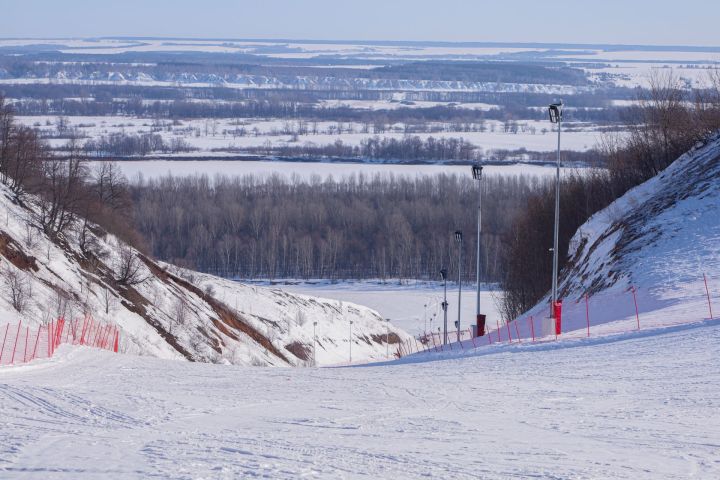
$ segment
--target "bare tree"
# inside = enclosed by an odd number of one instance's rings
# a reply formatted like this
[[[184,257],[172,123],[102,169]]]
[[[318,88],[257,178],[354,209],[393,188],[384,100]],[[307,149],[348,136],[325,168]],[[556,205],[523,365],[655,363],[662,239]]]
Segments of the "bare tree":
[[[2,275],[5,285],[7,294],[11,304],[15,310],[21,313],[26,309],[28,302],[32,295],[32,290],[31,285],[27,278],[27,275],[22,271],[10,266],[6,266],[2,271]]]
[[[182,326],[186,325],[189,318],[190,310],[189,305],[187,301],[184,297],[177,297],[172,305],[172,309],[170,313],[170,333],[173,333],[174,326]]]
[[[137,285],[143,283],[148,277],[144,275],[144,266],[137,254],[132,248],[124,244],[120,244],[117,253],[118,254],[114,265],[114,277],[117,282],[122,285],[131,286]]]
[[[43,180],[39,188],[40,208],[39,221],[45,233],[52,237],[62,233],[75,221],[78,212],[85,210],[83,207],[88,198],[88,191],[87,186],[88,174],[84,159],[75,140],[71,140],[68,146],[68,156],[63,158],[52,156],[43,161]]]

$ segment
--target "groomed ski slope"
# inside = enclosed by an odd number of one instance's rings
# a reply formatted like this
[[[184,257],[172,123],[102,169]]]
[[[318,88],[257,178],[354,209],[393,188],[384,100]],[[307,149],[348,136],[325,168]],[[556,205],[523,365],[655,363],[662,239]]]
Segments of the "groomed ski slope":
[[[191,363],[108,353],[81,348],[65,348],[54,359],[21,366],[0,368],[0,477],[31,479],[134,478],[202,479],[219,478],[439,478],[626,478],[631,479],[720,478],[720,363],[716,348],[720,343],[720,321],[709,321],[598,340],[587,346],[572,340],[553,343],[552,348],[512,346],[475,356],[422,363],[346,368],[267,369]]]

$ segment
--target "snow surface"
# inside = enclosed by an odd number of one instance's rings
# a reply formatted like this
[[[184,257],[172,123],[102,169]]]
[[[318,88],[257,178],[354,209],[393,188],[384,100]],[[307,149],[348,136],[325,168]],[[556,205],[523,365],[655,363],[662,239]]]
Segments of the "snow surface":
[[[366,281],[332,283],[328,282],[293,282],[287,285],[282,281],[276,281],[277,287],[285,291],[353,302],[366,306],[376,311],[384,318],[389,318],[394,325],[415,336],[430,332],[436,332],[443,323],[443,313],[440,305],[443,300],[443,286],[437,282],[410,282],[401,285],[397,281],[385,283]],[[483,284],[481,294],[481,308],[491,326],[502,319],[497,304],[503,293],[491,287]],[[462,329],[468,328],[476,313],[476,285],[464,284],[461,308]],[[454,330],[454,323],[457,318],[457,283],[449,283],[448,288],[448,329]]]
[[[317,122],[317,134],[308,133],[295,135],[299,130],[299,122],[281,119],[243,119],[239,118],[205,119],[184,119],[174,125],[169,121],[158,121],[151,118],[131,116],[64,116],[68,128],[74,130],[83,143],[87,139],[99,139],[102,135],[121,134],[158,134],[168,144],[174,139],[181,138],[197,150],[189,155],[237,155],[237,150],[252,148],[281,147],[301,147],[307,144],[322,146],[333,144],[339,140],[345,145],[358,146],[361,142],[375,137],[401,140],[407,136],[401,123],[390,125],[386,133],[361,133],[365,125],[355,122]],[[469,132],[458,130],[455,125],[441,122],[428,123],[429,127],[436,127],[442,131],[409,134],[425,140],[431,137],[437,139],[461,138],[481,148],[486,152],[499,149],[515,150],[521,148],[533,151],[553,151],[557,146],[555,137],[547,121],[517,121],[518,133],[505,132],[503,121],[485,121],[486,131]],[[602,135],[595,125],[578,122],[563,132],[563,148],[567,150],[586,151],[597,146]],[[16,116],[17,122],[38,129],[42,134],[55,135],[57,116]],[[49,138],[51,146],[57,148],[67,144],[67,138]],[[316,123],[303,121],[305,128],[310,129]],[[232,133],[242,128],[246,132],[241,136]],[[337,134],[338,124],[342,127],[344,133]]]
[[[367,176],[372,176],[377,174],[409,177],[426,176],[441,174],[467,176],[471,168],[467,165],[413,165],[391,164],[319,162],[254,161],[240,160],[133,160],[116,162],[121,171],[132,181],[141,175],[146,179],[168,176],[206,175],[211,179],[218,174],[232,177],[249,175],[263,177],[278,175],[289,180],[293,178],[308,181],[315,177],[323,179],[331,176],[337,180],[363,174]],[[555,167],[529,164],[511,164],[507,165],[489,165],[484,167],[483,174],[512,176],[517,175],[548,177],[555,175]],[[571,172],[572,168],[564,168],[563,172]],[[92,161],[89,165],[95,165],[100,162]]]
[[[717,478],[720,474],[720,416],[720,363],[715,353],[720,337],[718,321],[640,336],[625,336],[589,345],[561,341],[548,348],[527,346],[498,349],[490,354],[423,363],[332,369],[266,369],[177,362],[63,347],[56,358],[23,366],[0,368],[0,471],[3,478],[47,479],[82,478],[164,479],[296,478],[564,478],[651,479]]]

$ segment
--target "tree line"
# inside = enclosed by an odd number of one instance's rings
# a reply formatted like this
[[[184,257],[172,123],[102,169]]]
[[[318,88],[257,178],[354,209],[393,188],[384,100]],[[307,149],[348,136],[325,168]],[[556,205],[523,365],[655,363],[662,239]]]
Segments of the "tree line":
[[[23,241],[29,246],[33,246],[36,233],[41,232],[58,243],[76,242],[88,260],[106,258],[109,253],[102,251],[89,233],[96,226],[119,237],[136,246],[142,246],[142,240],[133,227],[131,205],[127,181],[113,163],[102,164],[94,170],[88,168],[85,155],[79,143],[72,139],[62,156],[55,155],[34,129],[16,124],[13,109],[0,95],[0,182],[9,189],[14,201],[33,206]],[[120,254],[121,259],[113,265],[116,282],[128,284],[133,282],[139,260],[131,250],[127,249],[126,255]],[[5,287],[15,294],[27,283],[13,268],[2,272]],[[22,302],[12,301],[18,310]]]
[[[166,261],[227,277],[252,278],[318,278],[341,279],[380,278],[384,279],[437,278],[441,267],[457,273],[457,249],[452,234],[459,229],[465,232],[463,273],[466,279],[475,278],[476,209],[479,185],[471,179],[469,170],[467,176],[445,175],[414,177],[378,175],[355,175],[339,180],[314,178],[306,180],[274,176],[259,178],[254,176],[209,178],[205,176],[168,177],[134,182],[131,187],[135,208],[135,225],[145,238],[153,254]],[[536,189],[541,180],[534,176],[489,176],[482,181],[484,210],[481,262],[483,281],[496,281],[501,277],[500,240],[529,191]]]

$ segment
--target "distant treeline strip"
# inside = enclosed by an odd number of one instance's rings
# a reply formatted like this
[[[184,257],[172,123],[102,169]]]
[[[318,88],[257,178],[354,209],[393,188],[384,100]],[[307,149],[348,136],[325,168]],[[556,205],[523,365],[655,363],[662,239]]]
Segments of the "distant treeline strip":
[[[163,260],[228,277],[255,278],[322,278],[345,279],[376,278],[437,278],[439,270],[444,267],[457,272],[457,248],[451,233],[458,229],[466,232],[463,272],[467,279],[475,278],[475,262],[477,182],[468,178],[451,175],[424,176],[416,178],[385,176],[354,176],[341,180],[289,181],[277,176],[260,179],[256,177],[168,177],[136,183],[131,189],[135,205],[135,223],[155,255]],[[543,181],[534,176],[487,176],[483,182],[484,215],[483,220],[482,279],[496,282],[500,277],[500,239],[531,191],[537,190]]]

